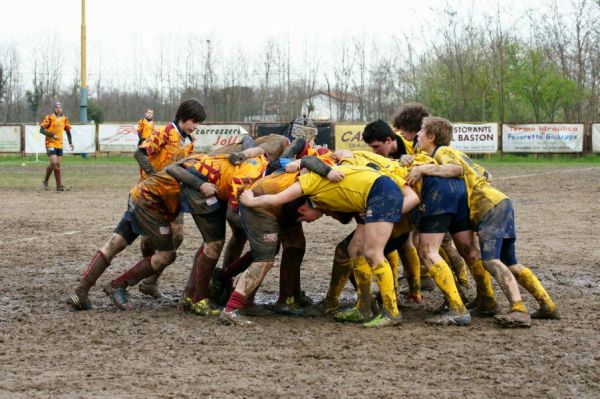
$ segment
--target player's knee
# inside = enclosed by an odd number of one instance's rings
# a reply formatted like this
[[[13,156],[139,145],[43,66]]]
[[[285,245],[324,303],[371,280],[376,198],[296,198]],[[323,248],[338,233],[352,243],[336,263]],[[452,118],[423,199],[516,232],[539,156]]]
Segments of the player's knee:
[[[343,241],[336,246],[334,254],[334,261],[337,262],[344,262],[348,260],[350,256],[349,255],[348,248],[347,244]]]
[[[174,229],[173,231],[173,235],[172,239],[175,249],[178,249],[182,243],[183,241],[183,229],[177,230]]]
[[[219,241],[214,241],[209,243],[205,243],[204,246],[204,254],[209,258],[213,259],[217,259],[219,258],[223,248],[224,244],[224,240],[217,240]]]
[[[418,246],[417,247],[417,252],[420,259],[420,260],[426,264],[430,264],[434,263],[433,260],[434,254],[436,254],[439,249],[435,249],[430,245],[428,245],[422,241],[420,241]]]
[[[153,264],[155,262],[159,269],[161,269],[171,264],[175,261],[177,256],[175,250],[170,250],[172,251],[159,251],[153,256],[154,260]]]

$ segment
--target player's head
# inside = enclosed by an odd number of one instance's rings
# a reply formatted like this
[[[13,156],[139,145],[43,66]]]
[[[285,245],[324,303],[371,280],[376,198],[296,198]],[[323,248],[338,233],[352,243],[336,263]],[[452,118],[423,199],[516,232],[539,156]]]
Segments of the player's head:
[[[206,119],[206,115],[205,108],[199,100],[193,98],[184,101],[180,104],[175,115],[175,119],[179,126],[185,133],[190,134],[198,128],[198,125]]]
[[[58,101],[54,103],[54,113],[58,115],[60,115],[62,112],[62,106],[60,102]]]
[[[438,146],[445,145],[449,145],[452,139],[452,134],[453,130],[452,125],[447,119],[439,117],[424,117],[421,130],[419,133],[418,138],[420,147],[426,150],[433,145]]]
[[[152,120],[154,113],[153,109],[148,108],[145,113],[145,118],[148,120]]]
[[[393,127],[401,131],[401,132],[416,133],[420,131],[423,119],[424,118],[429,116],[427,109],[421,104],[417,102],[409,102],[400,107],[394,114],[392,117],[392,123]]]
[[[386,157],[391,153],[395,151],[396,143],[396,135],[391,128],[384,120],[379,119],[366,125],[362,135],[363,141],[376,153]]]
[[[311,206],[310,201],[307,200],[305,203],[300,206],[297,210],[300,216],[298,217],[297,221],[300,222],[304,221],[309,223],[314,221],[320,218],[324,213],[320,210]]]
[[[290,135],[295,139],[303,139],[307,144],[316,137],[318,133],[316,124],[310,119],[306,118],[306,115],[301,118],[296,118],[291,122],[290,131]]]

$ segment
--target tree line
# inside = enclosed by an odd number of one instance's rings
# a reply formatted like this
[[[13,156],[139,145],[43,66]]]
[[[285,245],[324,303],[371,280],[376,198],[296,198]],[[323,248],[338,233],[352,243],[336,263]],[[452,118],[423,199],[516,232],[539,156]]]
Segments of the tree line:
[[[242,46],[228,47],[211,38],[191,33],[187,35],[161,35],[147,55],[142,38],[133,37],[129,58],[106,56],[111,52],[101,47],[88,47],[89,61],[89,118],[97,122],[138,120],[147,107],[153,108],[159,120],[169,120],[182,98],[196,97],[204,101],[210,122],[251,121],[285,122],[299,115],[303,101],[318,91],[336,94],[342,101],[337,117],[339,121],[349,120],[343,102],[348,98],[358,99],[359,120],[387,119],[400,104],[413,100],[425,104],[432,113],[455,121],[544,122],[590,122],[600,120],[600,0],[571,0],[567,8],[554,1],[514,23],[505,23],[507,10],[497,9],[478,16],[450,6],[436,11],[435,16],[424,22],[420,32],[375,40],[364,34],[345,34],[326,44],[314,39],[298,44],[284,38],[267,38],[260,50],[251,53]],[[50,33],[29,46],[0,40],[0,123],[36,121],[51,110],[53,102],[60,98],[65,113],[75,122],[79,113],[79,62],[65,62],[65,44],[59,35]]]

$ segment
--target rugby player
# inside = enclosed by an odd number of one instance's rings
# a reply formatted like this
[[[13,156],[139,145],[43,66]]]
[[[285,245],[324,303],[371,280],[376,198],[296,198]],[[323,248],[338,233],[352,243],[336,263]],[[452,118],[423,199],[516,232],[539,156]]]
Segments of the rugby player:
[[[40,133],[46,136],[45,141],[45,146],[50,163],[46,170],[45,177],[43,181],[43,189],[50,190],[48,185],[51,174],[53,173],[56,181],[56,191],[69,191],[62,183],[61,168],[60,162],[63,155],[63,134],[66,132],[71,152],[74,148],[72,141],[71,131],[72,127],[67,117],[62,114],[62,106],[60,102],[54,103],[54,113],[46,115],[40,127]]]

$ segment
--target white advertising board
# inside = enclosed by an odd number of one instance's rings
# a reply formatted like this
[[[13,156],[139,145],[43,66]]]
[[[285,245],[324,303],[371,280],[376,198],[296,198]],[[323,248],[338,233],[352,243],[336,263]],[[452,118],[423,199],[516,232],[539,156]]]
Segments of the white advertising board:
[[[0,126],[0,152],[21,152],[21,126]]]
[[[495,153],[498,149],[498,125],[495,123],[453,123],[453,138],[450,146],[466,153]]]
[[[521,124],[515,125],[503,124],[503,152],[509,153],[514,152],[556,153],[579,152],[583,151],[584,124]]]
[[[202,125],[194,132],[195,138],[195,143],[194,147],[196,152],[209,152],[229,144],[242,142],[241,141],[242,136],[250,134],[242,125]]]
[[[104,152],[116,151],[123,152],[133,152],[136,150],[138,142],[138,137],[136,129],[138,125],[131,123],[125,123],[121,124],[100,124],[98,133],[99,151]]]
[[[596,123],[592,124],[592,151],[596,153],[600,152],[600,123]]]
[[[73,153],[90,153],[95,152],[95,125],[72,125],[71,134],[74,147],[74,151],[71,152],[68,143],[66,132],[63,136],[63,150],[64,154]],[[25,152],[29,154],[36,153],[46,153],[45,142],[45,136],[39,133],[39,125],[25,125]]]

